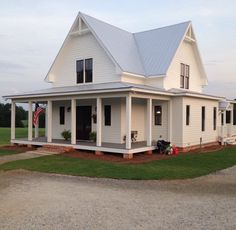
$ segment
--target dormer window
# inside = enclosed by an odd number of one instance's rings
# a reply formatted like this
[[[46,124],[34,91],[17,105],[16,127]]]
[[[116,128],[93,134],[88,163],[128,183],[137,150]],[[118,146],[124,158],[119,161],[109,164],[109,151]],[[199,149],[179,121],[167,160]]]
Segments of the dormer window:
[[[77,84],[86,83],[91,83],[93,80],[93,60],[91,57],[90,59],[78,60],[76,62],[76,66],[77,80]]]
[[[180,88],[189,89],[189,80],[190,70],[190,66],[182,63],[181,62],[180,78]]]

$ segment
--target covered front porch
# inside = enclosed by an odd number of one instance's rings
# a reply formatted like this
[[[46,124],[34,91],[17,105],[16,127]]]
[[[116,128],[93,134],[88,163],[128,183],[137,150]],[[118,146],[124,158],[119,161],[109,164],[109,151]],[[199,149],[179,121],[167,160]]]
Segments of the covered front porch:
[[[151,153],[155,148],[156,141],[159,136],[164,136],[167,140],[171,140],[171,106],[171,102],[169,97],[165,95],[153,95],[136,92],[124,92],[120,93],[110,93],[83,95],[74,95],[69,97],[64,95],[56,96],[41,95],[40,97],[32,97],[12,99],[11,130],[11,143],[41,146],[48,145],[71,147],[75,149],[88,150],[95,151],[95,153],[104,152],[119,153],[128,158],[132,158],[133,154],[140,152],[146,152]],[[16,139],[15,130],[15,107],[16,103],[28,103],[28,138]],[[33,122],[33,106],[35,102],[46,105],[45,137],[38,137],[37,132],[33,136],[34,131]],[[96,132],[96,140],[92,142],[88,138],[83,140],[79,126],[82,115],[78,115],[78,108],[91,106],[88,122],[84,130],[88,129],[91,132]],[[155,122],[154,105],[164,105],[162,110],[163,124],[156,126]],[[61,132],[64,128],[71,131],[71,136],[70,140],[64,140],[61,136]],[[106,115],[105,106],[111,106],[110,118],[105,118]],[[60,119],[60,108],[63,107],[64,117]],[[137,138],[133,138],[133,133],[137,133]],[[155,130],[161,129],[160,134]]]

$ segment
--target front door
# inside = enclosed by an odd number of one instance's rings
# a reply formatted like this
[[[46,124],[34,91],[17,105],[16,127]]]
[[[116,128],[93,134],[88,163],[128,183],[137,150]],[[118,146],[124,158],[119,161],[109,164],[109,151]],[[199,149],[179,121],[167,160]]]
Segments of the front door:
[[[91,106],[77,106],[76,121],[76,139],[79,140],[89,140],[89,135],[91,131],[91,114]]]

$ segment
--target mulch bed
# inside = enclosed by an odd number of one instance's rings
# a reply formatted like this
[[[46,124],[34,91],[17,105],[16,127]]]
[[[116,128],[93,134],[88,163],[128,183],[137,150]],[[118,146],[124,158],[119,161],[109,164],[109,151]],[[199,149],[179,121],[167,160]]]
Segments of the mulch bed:
[[[61,154],[64,156],[83,159],[90,160],[97,160],[113,162],[117,163],[134,164],[140,164],[149,162],[159,160],[167,159],[172,157],[176,157],[179,155],[168,155],[160,154],[154,151],[152,155],[148,155],[144,153],[137,153],[133,155],[133,159],[124,159],[122,154],[108,153],[104,153],[104,155],[98,156],[95,155],[93,151],[92,151],[75,150],[70,152]],[[186,154],[195,154],[200,153],[217,151],[226,148],[219,145],[215,146],[205,147],[202,149],[195,149],[190,151],[192,152],[180,153],[181,155]]]

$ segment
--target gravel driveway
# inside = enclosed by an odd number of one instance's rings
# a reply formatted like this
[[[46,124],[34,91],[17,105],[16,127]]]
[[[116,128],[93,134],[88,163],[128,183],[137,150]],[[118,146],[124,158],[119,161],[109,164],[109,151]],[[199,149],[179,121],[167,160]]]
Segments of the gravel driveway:
[[[20,170],[0,173],[0,230],[9,229],[71,229],[126,229],[130,230],[135,229],[204,229],[229,229],[236,230],[236,165],[235,167],[207,176],[191,180],[163,181],[134,181],[103,179],[96,179],[29,172]]]

